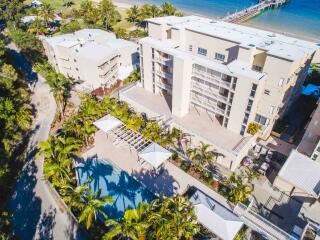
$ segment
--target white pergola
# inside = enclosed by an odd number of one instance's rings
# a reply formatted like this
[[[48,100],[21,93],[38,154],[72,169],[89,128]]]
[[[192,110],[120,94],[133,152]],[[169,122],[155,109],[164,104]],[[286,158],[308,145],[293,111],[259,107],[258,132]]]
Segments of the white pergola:
[[[146,163],[150,164],[153,168],[157,169],[170,157],[172,153],[159,145],[150,140],[146,140],[142,134],[138,132],[126,127],[123,122],[116,118],[110,115],[107,115],[93,123],[94,125],[104,132],[110,134],[114,136],[113,145],[116,146],[126,145],[137,152],[139,159],[143,160],[142,164]]]

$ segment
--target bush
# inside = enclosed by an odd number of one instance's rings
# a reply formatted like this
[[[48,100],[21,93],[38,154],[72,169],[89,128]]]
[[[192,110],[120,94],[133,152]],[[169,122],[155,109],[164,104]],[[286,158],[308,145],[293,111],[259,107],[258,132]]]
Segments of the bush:
[[[77,20],[73,20],[68,23],[63,24],[60,28],[60,32],[63,33],[68,33],[76,31],[81,29],[81,25],[80,24]]]
[[[190,163],[184,162],[183,162],[180,167],[183,171],[188,172],[188,171],[190,168]]]
[[[175,161],[176,160],[178,159],[178,154],[174,149],[172,152],[171,159]]]
[[[24,50],[30,50],[42,52],[43,50],[41,42],[32,34],[24,31],[20,29],[10,29],[8,34],[11,39],[16,43],[18,47]]]
[[[213,176],[211,172],[207,170],[204,170],[202,174],[202,179],[210,185],[212,184],[213,180]]]
[[[247,132],[248,133],[252,135],[254,135],[261,129],[261,125],[257,123],[253,122],[251,123],[250,123],[248,127]]]

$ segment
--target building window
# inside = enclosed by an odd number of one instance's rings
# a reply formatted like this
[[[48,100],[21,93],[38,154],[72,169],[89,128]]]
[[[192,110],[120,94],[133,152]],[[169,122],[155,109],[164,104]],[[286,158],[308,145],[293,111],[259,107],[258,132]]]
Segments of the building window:
[[[253,71],[262,72],[262,67],[261,66],[253,65],[252,68]]]
[[[79,71],[78,67],[77,69],[76,67],[76,71]]]
[[[262,125],[268,125],[269,121],[269,119],[261,115],[257,114],[256,113],[255,122],[256,122]]]
[[[75,58],[74,61],[75,62],[77,62]]]
[[[189,51],[193,52],[191,51],[193,51],[193,46],[191,45],[189,45]]]
[[[205,56],[207,55],[207,49],[201,48],[199,46],[198,50],[198,54]]]
[[[312,160],[316,160],[318,156],[317,154],[313,154],[312,159]]]
[[[254,98],[256,93],[257,85],[258,84],[252,84],[251,92],[250,93],[250,97],[253,97]]]
[[[240,135],[242,135],[243,136],[245,132],[246,126],[244,125],[243,124],[241,128]]]
[[[225,57],[225,55],[224,54],[216,53],[215,54],[215,59],[220,61],[224,61]]]
[[[249,113],[245,113],[244,119],[243,120],[243,124],[247,124],[249,117]]]
[[[248,112],[250,112],[252,107],[253,101],[250,99],[249,98],[246,110]]]
[[[264,90],[264,94],[269,95],[270,95],[270,90],[266,89]]]

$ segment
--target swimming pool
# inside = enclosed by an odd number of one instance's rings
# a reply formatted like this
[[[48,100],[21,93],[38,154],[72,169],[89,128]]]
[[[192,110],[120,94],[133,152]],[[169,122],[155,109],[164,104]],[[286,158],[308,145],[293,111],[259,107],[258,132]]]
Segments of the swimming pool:
[[[140,202],[147,201],[145,202],[150,202],[156,198],[153,194],[128,174],[106,160],[93,159],[89,159],[84,162],[79,164],[76,169],[79,184],[83,184],[87,179],[92,178],[91,187],[96,192],[101,188],[101,196],[109,196],[113,197],[114,202],[106,205],[103,209],[109,218],[116,219],[120,219],[123,215],[126,209],[136,208]]]

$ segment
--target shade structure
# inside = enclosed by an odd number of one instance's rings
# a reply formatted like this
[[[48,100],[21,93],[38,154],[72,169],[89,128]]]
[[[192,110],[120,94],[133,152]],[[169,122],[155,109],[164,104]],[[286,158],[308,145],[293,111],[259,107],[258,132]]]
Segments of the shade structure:
[[[163,164],[172,154],[172,153],[159,145],[155,143],[153,143],[151,144],[138,153],[138,156],[147,162],[154,167],[157,168]]]
[[[222,217],[216,212],[207,207],[205,204],[200,203],[200,204],[195,205],[195,209],[198,221],[215,234],[222,239],[227,240],[233,240],[236,235],[239,231],[243,225],[243,224],[244,223],[239,220],[231,219],[226,219]]]
[[[120,120],[110,115],[107,115],[103,117],[94,122],[94,125],[101,130],[106,133],[119,126],[123,124]]]

